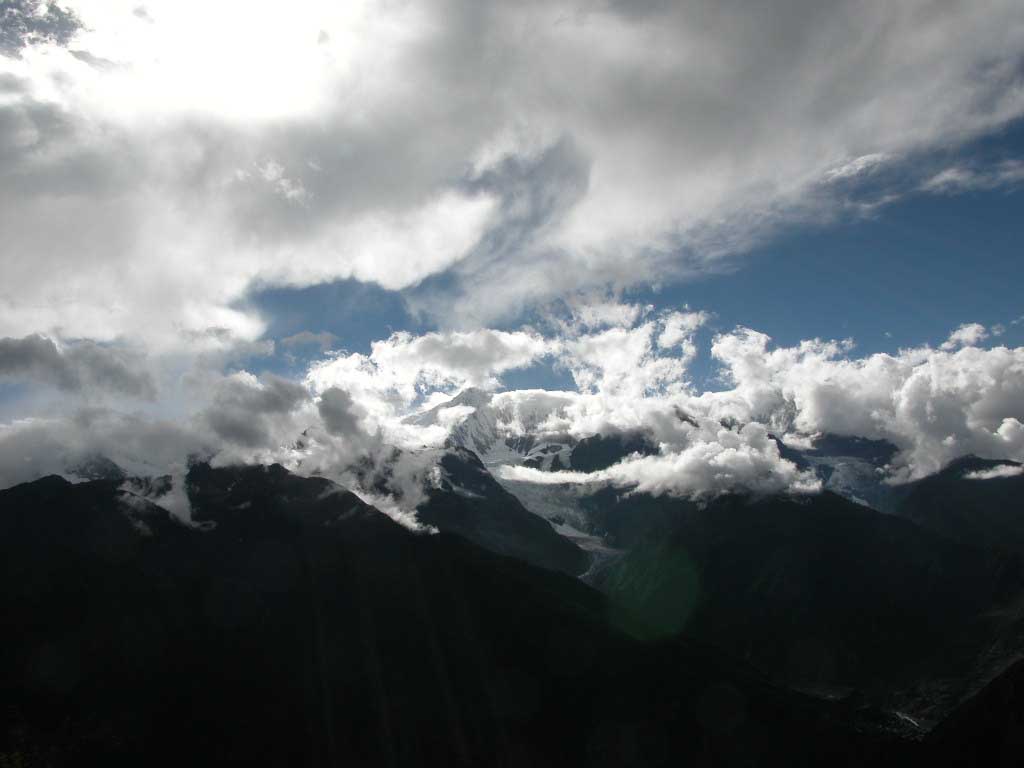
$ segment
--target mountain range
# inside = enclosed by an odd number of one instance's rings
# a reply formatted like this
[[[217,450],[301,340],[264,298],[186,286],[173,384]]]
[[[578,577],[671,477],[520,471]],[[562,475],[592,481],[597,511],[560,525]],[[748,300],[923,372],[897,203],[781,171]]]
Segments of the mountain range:
[[[967,457],[922,480],[895,486],[884,474],[897,449],[880,441],[826,435],[806,449],[779,444],[782,455],[822,479],[823,492],[799,495],[734,493],[699,499],[637,493],[600,484],[511,480],[499,468],[513,463],[549,472],[592,472],[659,449],[643,431],[575,438],[543,431],[544,409],[516,413],[518,433],[489,394],[471,390],[418,418],[424,424],[443,422],[442,409],[461,408],[445,447],[425,455],[413,529],[363,500],[399,494],[399,450],[355,473],[353,489],[276,465],[218,466],[194,457],[184,477],[132,477],[101,455],[79,463],[65,473],[0,491],[0,609],[6,641],[0,654],[0,765],[356,764],[541,765],[1016,765],[1021,755],[1021,652],[1024,647],[1024,525],[1019,511],[1024,479],[1015,463]],[[178,491],[187,497],[190,518],[171,513],[162,501]]]

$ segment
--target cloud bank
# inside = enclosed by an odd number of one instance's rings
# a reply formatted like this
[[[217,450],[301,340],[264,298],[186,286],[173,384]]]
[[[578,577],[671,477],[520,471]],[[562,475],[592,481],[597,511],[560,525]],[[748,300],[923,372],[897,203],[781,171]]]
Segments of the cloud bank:
[[[209,399],[181,424],[87,408],[69,418],[31,419],[9,424],[0,431],[0,480],[6,484],[65,469],[73,459],[98,453],[148,474],[180,469],[189,455],[203,455],[218,463],[278,461],[299,472],[322,474],[356,486],[386,469],[402,497],[387,502],[405,514],[417,502],[446,437],[476,419],[499,437],[583,438],[598,434],[644,432],[657,448],[656,455],[634,455],[599,473],[547,472],[512,466],[496,469],[506,478],[537,483],[606,484],[647,493],[705,497],[731,491],[808,493],[820,489],[816,479],[783,457],[773,434],[791,443],[807,443],[824,433],[889,440],[899,449],[887,473],[894,482],[924,477],[965,454],[1018,461],[1024,459],[1024,348],[982,346],[993,334],[978,324],[962,324],[939,349],[926,346],[858,357],[851,341],[808,340],[792,347],[774,346],[766,335],[744,327],[711,336],[707,350],[718,365],[722,389],[698,392],[686,373],[706,334],[707,313],[684,308],[669,311],[607,301],[576,307],[537,330],[397,334],[373,344],[369,355],[334,353],[311,366],[303,382],[243,371],[203,381]],[[5,373],[32,371],[61,385],[71,359],[94,380],[112,368],[95,363],[93,346],[79,357],[43,338],[5,342]],[[569,391],[521,390],[482,392],[446,407],[453,395],[472,386],[499,389],[501,374],[542,362],[569,372],[577,385]]]

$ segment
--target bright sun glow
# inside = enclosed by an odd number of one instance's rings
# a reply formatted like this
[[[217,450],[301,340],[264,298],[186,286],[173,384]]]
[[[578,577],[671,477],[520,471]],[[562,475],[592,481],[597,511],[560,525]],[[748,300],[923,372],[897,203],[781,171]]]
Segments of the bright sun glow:
[[[355,81],[379,81],[389,64],[387,52],[416,37],[416,15],[401,10],[381,15],[372,2],[318,2],[293,8],[275,4],[225,0],[212,3],[160,1],[145,3],[104,0],[81,0],[66,4],[77,12],[86,25],[71,48],[89,52],[91,60],[49,45],[30,50],[22,61],[5,64],[32,76],[37,92],[58,100],[71,100],[109,119],[129,120],[186,114],[243,122],[287,119],[309,114],[342,98]]]

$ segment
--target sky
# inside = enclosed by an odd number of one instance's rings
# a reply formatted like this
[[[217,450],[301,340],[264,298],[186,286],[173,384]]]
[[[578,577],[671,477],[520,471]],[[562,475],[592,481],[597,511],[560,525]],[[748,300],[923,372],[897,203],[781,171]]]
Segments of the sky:
[[[413,430],[406,418],[472,385],[532,404],[535,389],[564,394],[545,424],[581,437],[598,430],[644,428],[659,435],[669,491],[705,490],[713,462],[752,460],[730,475],[742,484],[766,470],[783,489],[802,485],[758,433],[718,435],[724,415],[802,440],[826,430],[889,439],[901,449],[893,477],[921,477],[965,452],[1024,460],[1024,305],[1020,273],[1024,185],[1024,9],[1017,0],[851,0],[530,2],[456,0],[253,3],[233,1],[2,0],[0,18],[0,485],[29,479],[86,450],[107,451],[147,469],[178,466],[187,452],[206,452],[227,461],[282,460],[296,467],[295,436],[320,429],[323,455],[304,463],[325,472],[384,445],[436,445],[444,429]],[[679,407],[702,424],[693,435],[661,424]]]

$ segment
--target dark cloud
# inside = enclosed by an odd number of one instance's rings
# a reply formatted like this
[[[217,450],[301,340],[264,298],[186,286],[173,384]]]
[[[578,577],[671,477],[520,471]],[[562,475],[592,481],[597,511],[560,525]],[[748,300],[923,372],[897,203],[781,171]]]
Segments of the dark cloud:
[[[289,416],[310,398],[308,390],[301,385],[272,374],[265,374],[258,378],[249,374],[235,374],[220,381],[216,388],[211,404],[203,414],[204,421],[218,437],[230,443],[248,447],[265,447],[272,444],[275,437],[285,440],[297,437],[298,429],[292,434],[285,434],[293,428]]]
[[[357,434],[362,432],[360,421],[365,412],[361,407],[357,405],[350,394],[346,391],[333,386],[322,393],[318,406],[319,412],[328,433],[338,436],[351,435]]]
[[[81,342],[60,350],[53,340],[39,335],[32,335],[20,339],[10,338],[0,339],[0,376],[25,379],[64,390],[92,394],[115,394],[153,400],[156,395],[156,387],[149,373],[140,369],[140,359],[126,352],[90,342]]]
[[[77,59],[97,69],[104,70],[112,69],[118,66],[115,62],[94,55],[84,50],[71,50],[70,53]]]
[[[66,10],[55,2],[47,2],[44,6],[41,0],[0,0],[0,54],[8,56],[18,57],[26,46],[43,43],[53,43],[64,46],[68,45],[75,35],[82,27],[82,23],[73,11]]]
[[[21,78],[9,73],[0,73],[0,94],[11,95],[18,95],[24,92],[28,86],[27,82]]]

